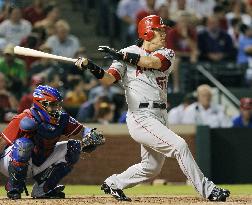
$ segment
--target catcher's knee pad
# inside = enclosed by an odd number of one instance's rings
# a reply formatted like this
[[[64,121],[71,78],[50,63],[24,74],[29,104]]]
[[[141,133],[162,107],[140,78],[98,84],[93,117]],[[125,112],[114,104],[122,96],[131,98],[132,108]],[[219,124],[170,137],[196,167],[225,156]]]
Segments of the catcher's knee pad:
[[[12,150],[11,156],[12,160],[16,161],[17,162],[21,162],[23,163],[28,162],[31,156],[31,153],[34,146],[33,142],[30,139],[23,137],[16,140],[15,141],[13,145]]]
[[[81,142],[77,140],[72,140],[72,139],[68,141],[67,146],[67,153],[65,157],[66,160],[68,164],[72,165],[76,163],[79,160],[81,151]]]

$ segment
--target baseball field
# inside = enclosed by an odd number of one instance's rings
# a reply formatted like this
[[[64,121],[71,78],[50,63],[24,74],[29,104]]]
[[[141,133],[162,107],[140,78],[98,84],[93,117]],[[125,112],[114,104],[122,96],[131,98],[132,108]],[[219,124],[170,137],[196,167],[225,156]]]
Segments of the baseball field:
[[[0,204],[8,205],[10,204],[33,205],[56,205],[60,204],[69,205],[89,204],[96,205],[102,204],[109,205],[123,205],[128,204],[135,205],[155,205],[159,204],[164,205],[168,205],[172,204],[177,205],[196,204],[203,205],[207,204],[211,205],[216,204],[223,204],[227,205],[238,204],[252,204],[252,185],[222,185],[222,187],[227,188],[231,191],[231,196],[225,203],[219,202],[220,203],[209,202],[203,199],[196,194],[194,190],[191,186],[181,185],[157,185],[153,186],[147,185],[141,185],[131,189],[125,190],[125,193],[132,198],[132,202],[118,202],[114,199],[108,195],[104,195],[99,186],[68,185],[65,190],[66,195],[66,199],[56,199],[52,200],[40,199],[32,199],[29,197],[24,197],[18,201],[13,201],[6,199],[5,194],[4,188],[2,186],[0,190],[1,197],[0,200]],[[31,187],[28,186],[28,190],[31,191]]]

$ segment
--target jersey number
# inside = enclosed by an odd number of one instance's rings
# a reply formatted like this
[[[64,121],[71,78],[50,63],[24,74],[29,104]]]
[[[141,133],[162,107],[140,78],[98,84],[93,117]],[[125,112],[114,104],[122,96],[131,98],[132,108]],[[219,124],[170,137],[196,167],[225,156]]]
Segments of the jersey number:
[[[159,87],[163,90],[167,88],[167,77],[158,77],[157,76],[156,81]]]

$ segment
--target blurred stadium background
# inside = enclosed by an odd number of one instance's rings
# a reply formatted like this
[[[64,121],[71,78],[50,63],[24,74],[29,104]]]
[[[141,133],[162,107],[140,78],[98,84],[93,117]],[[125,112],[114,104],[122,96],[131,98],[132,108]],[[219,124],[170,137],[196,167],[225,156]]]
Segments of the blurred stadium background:
[[[13,47],[17,45],[32,48],[59,55],[70,57],[86,56],[105,69],[112,63],[97,52],[98,45],[108,45],[117,49],[133,44],[137,37],[135,26],[143,17],[152,14],[159,14],[168,26],[167,33],[167,47],[175,50],[176,56],[174,71],[169,80],[168,105],[170,128],[186,139],[199,165],[209,178],[220,184],[247,184],[252,183],[252,176],[251,172],[252,164],[252,73],[252,0],[246,0],[98,0],[0,0],[0,49],[1,53],[0,62],[0,129],[2,130],[11,119],[15,115],[30,107],[32,103],[32,91],[38,84],[48,84],[59,89],[64,97],[64,109],[83,123],[95,123],[95,127],[103,130],[108,142],[96,152],[86,156],[78,163],[75,170],[64,181],[70,184],[100,184],[106,177],[115,172],[120,172],[140,159],[139,146],[129,136],[125,122],[125,113],[127,109],[122,88],[118,86],[106,87],[102,85],[86,71],[82,72],[77,70],[73,65],[56,62],[49,60],[18,56],[13,55]],[[174,159],[167,159],[162,172],[153,183],[187,183],[185,178]],[[203,96],[199,90],[204,87]]]

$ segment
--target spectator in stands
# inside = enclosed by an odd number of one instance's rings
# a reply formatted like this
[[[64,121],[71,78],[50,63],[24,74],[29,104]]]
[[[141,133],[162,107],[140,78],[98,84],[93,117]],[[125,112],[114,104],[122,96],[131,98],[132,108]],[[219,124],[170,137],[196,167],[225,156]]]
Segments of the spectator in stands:
[[[85,47],[84,46],[80,46],[78,50],[76,52],[74,56],[75,59],[76,57],[76,59],[83,56],[86,57],[87,57],[87,52]],[[70,66],[70,68],[68,70],[68,75],[76,75],[83,76],[83,71],[82,71],[78,69],[74,69],[74,65],[69,64]],[[91,77],[90,75],[89,77]],[[86,72],[85,73],[86,75]]]
[[[110,86],[103,84],[101,84],[97,86],[90,90],[88,97],[89,100],[93,100],[102,93],[102,94],[107,96],[112,102],[114,97],[114,95],[119,94],[123,94],[123,93],[122,89],[116,86]]]
[[[33,3],[33,5],[26,7],[23,11],[23,13],[24,19],[28,20],[33,26],[36,22],[43,20],[46,17],[44,13],[44,0],[34,0]]]
[[[69,57],[73,58],[80,47],[80,46],[78,38],[70,34],[69,35],[70,30],[70,26],[69,25],[66,21],[62,20],[59,20],[55,25],[56,33],[48,38],[46,44],[50,47],[52,48],[52,53],[58,55]]]
[[[170,48],[174,50],[176,54],[176,61],[175,59],[173,70],[174,68],[173,77],[173,91],[178,93],[179,89],[179,65],[180,61],[183,61],[192,63],[196,63],[197,61],[198,55],[197,40],[197,36],[195,27],[193,27],[190,20],[191,16],[190,13],[189,13],[185,11],[181,11],[179,15],[177,20],[176,25],[174,28],[169,30],[167,36],[167,48]]]
[[[6,80],[4,74],[0,72],[0,122],[9,122],[13,116],[13,115],[16,111],[17,106],[18,104],[16,99],[6,88]]]
[[[172,20],[176,20],[177,12],[181,11],[186,10],[186,0],[157,0],[156,5],[157,9],[158,8],[162,5],[167,5],[169,9],[168,8],[168,12],[170,13],[170,16]]]
[[[161,4],[158,8],[157,13],[158,11],[158,14],[162,19],[165,25],[169,27],[167,29],[171,28],[175,26],[176,22],[171,19],[170,16],[169,9],[167,4]]]
[[[87,70],[82,71],[79,69],[75,69],[75,65],[73,64],[63,64],[66,78],[63,80],[65,80],[67,84],[73,80],[78,79],[81,77],[83,80],[84,81],[83,88],[86,93],[90,91],[93,87],[95,87],[98,83],[97,79],[93,77],[93,75],[86,71]],[[74,57],[75,58],[82,57],[82,56],[86,57],[87,56],[85,47],[80,47],[76,53]]]
[[[93,123],[108,124],[112,122],[113,120],[114,113],[114,109],[112,104],[105,102],[103,102],[99,104],[98,109],[96,112],[96,113],[93,120],[91,122]]]
[[[198,51],[197,46],[197,35],[195,27],[193,27],[190,20],[191,16],[191,14],[185,11],[181,11],[178,17],[175,28],[170,30],[169,30],[167,36],[168,34],[167,43],[167,48],[170,48],[174,50],[176,54],[176,57],[182,58],[182,60],[185,60],[190,62],[193,63],[197,62]]]
[[[104,95],[99,95],[101,96],[98,96],[94,99],[93,100],[89,100],[81,105],[81,106],[78,112],[77,116],[77,120],[81,122],[89,122],[93,120],[98,110],[101,103],[111,103],[108,97]]]
[[[217,17],[213,16],[209,16],[207,19],[207,28],[198,35],[198,45],[200,53],[200,58],[201,60],[217,62],[228,60],[233,60],[235,59],[236,51],[233,44],[232,40],[230,36],[227,32],[221,30],[219,25],[219,21]]]
[[[156,0],[145,0],[146,4],[146,7],[137,12],[136,17],[136,25],[138,25],[139,21],[143,19],[145,17],[151,15],[157,14],[157,11],[155,9],[155,4]]]
[[[228,33],[231,37],[233,42],[234,47],[237,49],[239,48],[239,42],[240,36],[241,30],[240,32],[241,23],[240,19],[236,18],[234,18],[231,20],[231,24],[229,28],[228,29]]]
[[[184,113],[187,107],[196,101],[195,97],[191,94],[187,94],[184,98],[182,103],[179,105],[171,109],[168,113],[168,124],[182,124],[182,120],[184,115]]]
[[[3,6],[1,7],[0,18],[0,23],[1,23],[5,20],[9,18],[9,17],[11,6],[9,2],[4,2]]]
[[[10,13],[10,18],[3,21],[0,25],[0,35],[4,37],[6,39],[7,43],[11,43],[15,45],[19,45],[22,39],[30,34],[32,27],[30,22],[22,18],[22,14],[20,8],[14,7],[16,8],[11,8]]]
[[[228,22],[225,15],[225,8],[221,5],[217,4],[219,5],[216,5],[213,9],[213,15],[218,18],[220,27],[221,29],[227,31],[228,29]]]
[[[117,13],[117,15],[121,21],[121,34],[122,42],[127,42],[127,45],[133,43],[136,38],[136,27],[135,29],[136,23],[136,16],[138,12],[144,8],[145,8],[144,2],[141,0],[120,0],[118,4]]]
[[[233,121],[233,127],[243,127],[252,128],[252,98],[249,98],[248,97],[240,99],[240,115],[234,118]]]
[[[28,73],[29,74],[29,78],[31,78],[31,76],[40,74],[41,76],[45,78],[48,74],[49,70],[54,69],[56,69],[57,65],[56,62],[50,59],[44,58],[40,58],[42,59],[39,59],[32,64],[30,69]],[[46,44],[44,44],[39,47],[39,49],[40,51],[48,53],[51,53],[52,49]]]
[[[243,35],[239,38],[238,51],[237,60],[237,64],[238,64],[246,68],[245,79],[247,85],[252,86],[252,25],[248,26],[246,25],[242,25],[242,31]]]
[[[201,85],[197,88],[197,102],[194,103],[188,106],[184,113],[183,119],[182,120],[182,124],[190,124],[203,125],[207,125],[212,128],[223,127],[230,127],[232,124],[229,118],[225,115],[224,110],[221,106],[216,104],[212,104],[212,94],[211,87],[205,84]]]
[[[47,78],[45,79],[46,83],[44,83],[50,86],[59,90],[63,97],[65,96],[65,92],[64,83],[61,78],[62,74],[57,70],[57,66],[56,69],[51,69],[49,70]],[[61,69],[60,67],[59,69]]]
[[[79,108],[81,104],[85,102],[87,99],[86,93],[85,92],[83,88],[83,84],[84,84],[83,80],[79,77],[67,83],[71,86],[69,86],[69,90],[66,93],[64,100],[64,107],[72,107]]]
[[[246,0],[242,2],[246,5],[244,6],[245,8],[245,13],[246,13],[251,16],[252,16],[252,0]]]
[[[55,31],[54,27],[56,22],[58,21],[60,14],[59,8],[54,4],[50,4],[45,7],[44,12],[46,16],[44,19],[35,23],[35,27],[42,27],[46,30],[46,34],[49,36],[54,34],[55,32]]]
[[[250,54],[251,56],[252,54],[252,26],[248,26],[244,24],[241,26],[241,30],[243,34],[239,39],[238,49],[237,62],[237,63],[241,65],[244,64],[244,65],[249,63]]]
[[[245,13],[243,12],[245,12],[244,3],[241,1],[232,1],[232,10],[226,14],[226,17],[230,26],[231,22],[231,21],[234,17],[235,18],[241,19],[241,22],[244,24],[248,25],[248,26],[252,24],[252,18],[249,14]]]
[[[31,33],[25,38],[21,40],[20,46],[26,47],[29,48],[38,50],[40,46],[41,46],[45,39],[45,34],[46,36],[45,30],[41,27],[42,28],[37,27],[39,28],[33,28]],[[29,71],[31,67],[31,66],[34,62],[38,60],[38,58],[36,57],[24,56],[20,56],[20,58],[24,60],[26,64],[26,67]]]
[[[16,95],[19,96],[22,94],[22,91],[26,82],[27,76],[27,72],[25,67],[25,63],[20,59],[16,58],[15,54],[14,53],[14,45],[12,44],[8,44],[5,48],[3,52],[4,56],[0,58],[0,72],[2,72],[5,76],[6,79],[9,84],[10,90],[11,91],[15,92]]]
[[[33,101],[33,92],[35,89],[39,84],[43,84],[43,79],[39,76],[33,76],[31,80],[29,88],[29,92],[28,93],[23,95],[19,103],[17,111],[19,112],[17,113],[22,113],[25,109],[29,109],[32,105]]]
[[[201,18],[205,17],[209,16],[213,14],[213,9],[216,4],[215,0],[186,0],[186,10],[190,12],[191,13],[196,14],[196,15],[199,19],[203,19]]]

